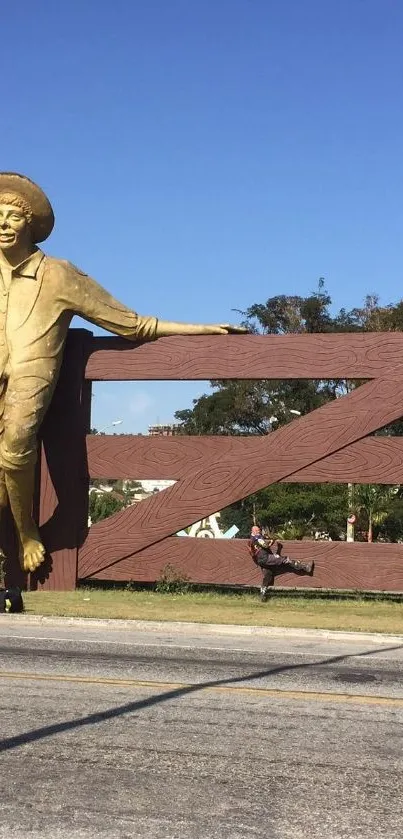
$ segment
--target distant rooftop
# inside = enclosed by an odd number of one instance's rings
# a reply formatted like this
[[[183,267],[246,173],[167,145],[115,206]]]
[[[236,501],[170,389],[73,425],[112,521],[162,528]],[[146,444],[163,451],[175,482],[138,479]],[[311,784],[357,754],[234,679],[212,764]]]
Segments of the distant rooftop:
[[[148,431],[149,436],[172,436],[179,433],[180,424],[156,424],[149,426]]]

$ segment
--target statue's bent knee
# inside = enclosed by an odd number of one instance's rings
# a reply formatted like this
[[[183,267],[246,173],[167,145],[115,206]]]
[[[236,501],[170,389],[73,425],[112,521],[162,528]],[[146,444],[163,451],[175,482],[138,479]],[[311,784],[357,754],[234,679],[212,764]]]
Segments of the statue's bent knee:
[[[5,473],[19,471],[23,471],[30,467],[34,466],[37,458],[37,448],[36,437],[30,432],[23,428],[14,427],[6,430],[0,445],[0,466],[4,469]]]

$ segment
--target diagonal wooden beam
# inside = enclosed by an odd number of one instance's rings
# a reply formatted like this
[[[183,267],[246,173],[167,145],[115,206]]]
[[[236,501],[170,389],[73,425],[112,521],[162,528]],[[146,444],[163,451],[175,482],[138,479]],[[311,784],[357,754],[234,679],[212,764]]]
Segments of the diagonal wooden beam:
[[[189,463],[189,473],[172,487],[135,507],[129,508],[92,527],[79,555],[79,576],[87,576],[101,569],[161,540],[194,522],[272,483],[279,481],[358,440],[400,417],[403,411],[403,365],[398,365],[389,376],[366,383],[349,395],[324,406],[267,436],[263,451],[260,439],[242,462],[230,452],[223,455],[219,446],[197,470]]]

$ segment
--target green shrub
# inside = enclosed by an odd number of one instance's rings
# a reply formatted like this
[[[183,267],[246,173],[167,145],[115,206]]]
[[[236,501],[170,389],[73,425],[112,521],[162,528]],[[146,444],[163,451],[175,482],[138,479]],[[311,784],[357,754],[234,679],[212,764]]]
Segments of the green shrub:
[[[174,567],[172,564],[168,563],[162,568],[160,577],[156,584],[156,591],[160,593],[183,594],[188,593],[191,587],[190,578]]]

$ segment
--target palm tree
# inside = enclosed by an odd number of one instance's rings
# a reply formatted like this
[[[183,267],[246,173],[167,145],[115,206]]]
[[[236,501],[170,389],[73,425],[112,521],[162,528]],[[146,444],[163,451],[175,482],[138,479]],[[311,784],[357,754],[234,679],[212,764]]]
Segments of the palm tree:
[[[365,515],[368,523],[367,536],[367,542],[373,542],[373,528],[378,527],[385,521],[388,516],[392,506],[394,498],[399,489],[399,486],[376,485],[370,484],[354,485],[354,505],[357,512]]]

